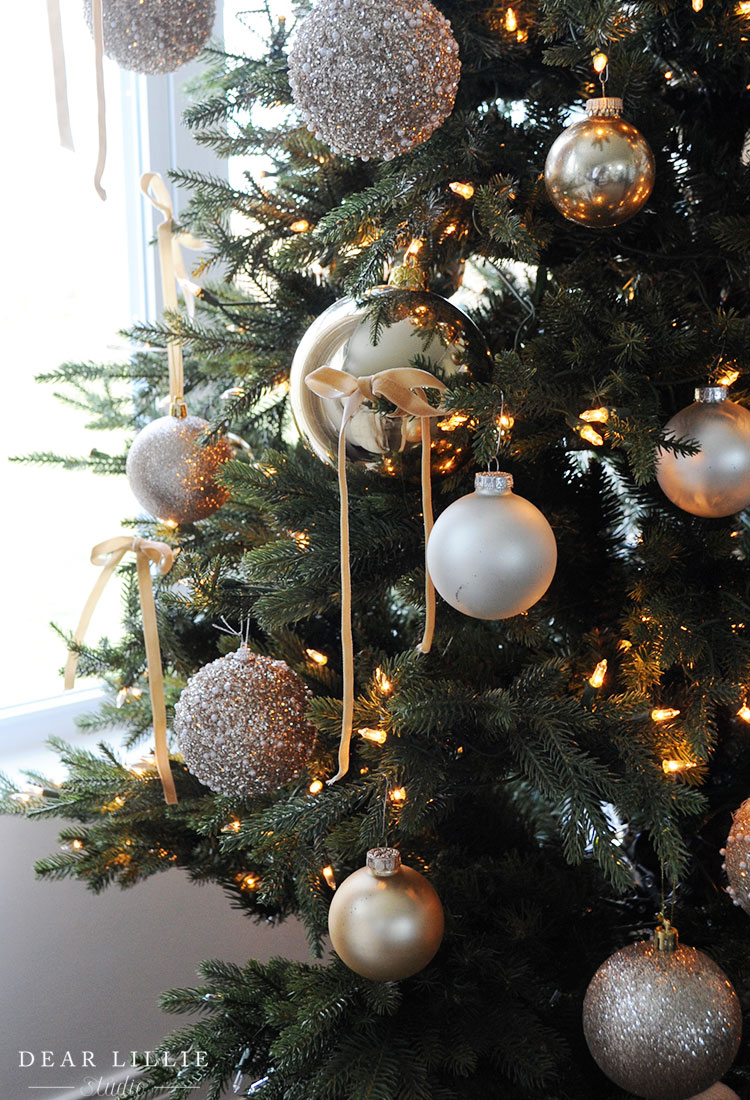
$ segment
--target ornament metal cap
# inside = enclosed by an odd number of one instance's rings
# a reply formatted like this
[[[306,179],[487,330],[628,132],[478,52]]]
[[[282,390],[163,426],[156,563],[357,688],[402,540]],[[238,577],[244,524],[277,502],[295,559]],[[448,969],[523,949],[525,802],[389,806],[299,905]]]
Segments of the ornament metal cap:
[[[372,848],[367,852],[366,864],[370,871],[377,877],[390,877],[398,873],[401,867],[401,858],[398,849],[387,847]]]
[[[486,495],[499,495],[511,491],[513,487],[513,477],[510,473],[499,471],[492,471],[488,470],[480,472],[475,475],[475,490]]]
[[[672,953],[678,948],[678,932],[667,918],[660,915],[660,923],[655,930],[654,937],[654,941],[657,951],[664,953]]]
[[[585,108],[588,117],[619,117],[623,108],[623,100],[618,97],[595,97],[586,101]]]
[[[694,393],[695,401],[708,404],[720,403],[727,400],[728,390],[727,386],[717,385],[710,385],[712,386],[697,387]]]
[[[180,397],[171,400],[169,410],[169,415],[179,419],[183,419],[187,417],[187,410],[184,398]]]

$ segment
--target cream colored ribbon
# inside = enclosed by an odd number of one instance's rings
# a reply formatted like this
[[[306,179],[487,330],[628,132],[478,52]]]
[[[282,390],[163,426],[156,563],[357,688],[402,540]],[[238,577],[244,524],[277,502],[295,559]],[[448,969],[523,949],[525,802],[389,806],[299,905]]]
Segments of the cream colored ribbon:
[[[182,252],[182,244],[194,248],[202,248],[204,243],[188,234],[174,234],[173,229],[174,214],[170,194],[164,182],[158,173],[144,173],[141,178],[141,190],[164,216],[157,230],[157,237],[164,309],[174,312],[178,309],[177,285],[182,291],[188,315],[192,321],[195,310],[195,298],[201,289],[187,277]],[[167,346],[171,405],[184,406],[184,378],[182,348],[179,340],[173,337],[168,339]]]
[[[104,50],[103,41],[103,27],[102,0],[92,0],[92,23],[95,51],[95,65],[97,100],[98,126],[98,154],[94,180],[96,190],[102,200],[106,201],[107,195],[102,185],[102,179],[106,162],[107,147],[105,89],[104,84],[103,59]]]
[[[95,546],[91,553],[91,563],[103,568],[86,603],[73,638],[75,646],[81,646],[94,611],[109,580],[127,552],[133,551],[136,555],[138,583],[141,607],[155,742],[155,760],[167,804],[177,804],[177,797],[169,761],[166,731],[166,715],[161,658],[156,614],[150,570],[150,562],[156,564],[161,574],[167,574],[172,567],[174,556],[172,549],[164,543],[125,535],[112,538]],[[79,654],[70,649],[65,670],[65,690],[71,689],[74,684]]]
[[[431,373],[415,368],[393,368],[374,375],[357,377],[335,368],[323,366],[312,372],[305,380],[307,386],[320,397],[327,399],[343,398],[343,412],[338,439],[338,478],[340,493],[341,626],[343,678],[342,727],[336,775],[327,781],[330,785],[344,776],[349,769],[350,747],[353,723],[354,691],[354,667],[351,594],[350,539],[348,512],[348,488],[346,474],[346,428],[364,401],[384,397],[396,406],[395,416],[420,416],[422,445],[421,474],[425,545],[433,524],[430,464],[431,418],[444,414],[444,409],[431,406],[424,395],[424,389],[429,388],[444,392],[448,388]],[[435,591],[425,565],[425,591],[426,613],[424,634],[418,648],[426,654],[431,648],[435,619]]]
[[[67,84],[66,71],[59,0],[47,0],[47,9],[50,41],[52,56],[54,85],[59,138],[61,146],[72,151],[74,150],[67,93]]]

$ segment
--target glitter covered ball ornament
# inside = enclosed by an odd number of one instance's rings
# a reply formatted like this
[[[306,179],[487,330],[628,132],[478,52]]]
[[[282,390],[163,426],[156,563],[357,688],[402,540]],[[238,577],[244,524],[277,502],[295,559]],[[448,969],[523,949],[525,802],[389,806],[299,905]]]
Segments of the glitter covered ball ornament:
[[[217,793],[245,797],[271,792],[297,776],[312,754],[316,731],[304,716],[310,693],[298,675],[283,661],[255,654],[244,644],[240,649],[207,665],[189,680],[175,707],[174,729],[187,767],[199,779]]]
[[[589,1050],[604,1073],[620,1087],[648,1100],[685,1100],[710,1087],[727,1071],[737,1052],[741,1038],[742,1018],[738,996],[724,972],[702,952],[678,944],[676,931],[665,920],[652,941],[627,946],[610,957],[595,974],[584,997],[583,1026]]]
[[[102,0],[102,20],[104,52],[122,68],[145,74],[158,74],[172,72],[195,57],[203,47],[212,30],[215,16],[215,0]],[[92,30],[92,0],[84,0],[84,11],[88,27]]]
[[[665,426],[664,435],[697,442],[701,450],[695,455],[682,455],[660,448],[657,460],[657,480],[665,495],[680,508],[695,515],[711,518],[728,516],[750,506],[750,411],[727,399],[727,388],[723,386],[710,386],[695,389],[695,402],[675,415]]]
[[[157,418],[138,433],[128,453],[126,471],[130,486],[140,505],[159,520],[176,524],[191,523],[204,518],[219,509],[228,499],[228,491],[216,483],[215,478],[220,466],[231,457],[230,447],[222,436],[206,444],[202,440],[210,426],[203,418],[192,416],[170,416]]]
[[[735,905],[740,907],[750,916],[750,798],[739,807],[734,815],[733,822],[727,841],[727,848],[722,850],[724,865],[729,883],[727,892],[732,898]]]
[[[336,153],[366,159],[376,157],[388,160],[426,140],[452,111],[460,74],[458,46],[445,17],[427,0],[319,0],[299,26],[289,53],[289,78],[294,100],[309,129]]]
[[[567,219],[592,228],[607,228],[617,226],[634,216],[648,199],[654,183],[655,165],[652,151],[640,132],[621,118],[622,99],[602,97],[588,100],[586,104],[586,119],[572,124],[556,139],[547,156],[544,173],[547,193],[559,212]]]
[[[450,385],[451,378],[484,381],[490,378],[492,363],[487,342],[469,317],[442,296],[426,291],[377,288],[362,305],[349,298],[340,299],[319,316],[304,335],[295,354],[290,373],[290,399],[299,434],[321,460],[335,465],[339,430],[344,412],[344,399],[320,397],[307,386],[306,379],[320,367],[331,367],[359,378],[416,364]],[[422,426],[418,416],[396,416],[367,401],[355,412],[346,429],[346,458],[392,476],[406,457],[419,448]],[[432,425],[432,473],[451,472],[471,456],[470,437],[463,418],[448,416]]]
[[[378,847],[367,852],[367,865],[350,875],[336,890],[329,911],[329,932],[333,948],[347,966],[364,977],[380,981],[399,981],[416,973],[428,964],[439,948],[444,932],[443,909],[437,893],[427,879],[417,871],[402,865],[398,849]]]
[[[527,610],[544,595],[554,576],[557,559],[556,541],[548,521],[532,503],[512,493],[513,479],[509,473],[487,471],[475,475],[475,492],[458,499],[439,516],[429,537],[426,553],[427,569],[436,589],[447,602],[467,616],[490,620],[507,618]]]

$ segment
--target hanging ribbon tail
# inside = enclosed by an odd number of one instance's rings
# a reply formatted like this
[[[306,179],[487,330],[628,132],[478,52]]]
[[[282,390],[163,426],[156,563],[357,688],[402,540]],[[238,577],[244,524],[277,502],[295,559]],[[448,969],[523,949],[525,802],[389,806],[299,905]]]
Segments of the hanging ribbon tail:
[[[182,252],[178,238],[173,235],[173,207],[169,191],[159,173],[147,172],[141,176],[141,191],[162,214],[163,218],[157,229],[157,236],[163,303],[165,310],[176,314],[178,308],[177,285],[182,287],[188,314],[191,319],[194,315],[194,298],[199,289],[187,279]],[[168,337],[167,343],[170,395],[171,407],[184,402],[184,372],[182,347],[178,337]],[[190,293],[185,291],[189,285]]]
[[[102,179],[106,162],[107,147],[105,89],[104,84],[103,59],[104,50],[103,39],[103,29],[102,0],[92,0],[92,21],[95,51],[95,62],[98,126],[98,157],[95,170],[94,183],[97,192],[102,200],[106,201],[107,195],[102,185]]]
[[[372,376],[357,377],[336,368],[323,366],[310,373],[305,380],[307,387],[318,396],[328,400],[344,399],[344,406],[338,439],[338,479],[341,505],[340,518],[341,620],[343,683],[342,724],[337,774],[326,782],[330,785],[346,775],[349,765],[354,703],[354,674],[351,593],[350,538],[348,511],[348,489],[346,475],[346,430],[351,419],[364,401],[383,397],[396,406],[396,415],[401,417],[414,416],[421,419],[422,451],[421,472],[423,512],[425,529],[425,545],[433,524],[430,471],[431,418],[442,415],[445,410],[430,405],[424,393],[424,389],[434,389],[442,393],[448,386],[428,372],[415,368],[394,368]],[[435,624],[435,592],[425,564],[426,580],[426,620],[423,638],[418,648],[426,654],[430,650]]]
[[[136,554],[138,583],[143,623],[143,630],[155,740],[155,760],[167,804],[177,804],[177,797],[169,761],[166,731],[166,709],[164,700],[163,677],[155,606],[149,564],[154,563],[162,575],[167,574],[173,565],[174,551],[167,545],[156,541],[126,536],[118,536],[96,545],[91,552],[91,563],[103,567],[88,599],[73,637],[74,646],[81,647],[94,611],[109,580],[127,552],[132,551]],[[65,673],[65,691],[74,686],[78,657],[76,650],[69,650]]]
[[[74,146],[70,118],[67,90],[67,79],[59,0],[47,0],[47,10],[50,42],[51,46],[58,130],[60,146],[74,152]]]

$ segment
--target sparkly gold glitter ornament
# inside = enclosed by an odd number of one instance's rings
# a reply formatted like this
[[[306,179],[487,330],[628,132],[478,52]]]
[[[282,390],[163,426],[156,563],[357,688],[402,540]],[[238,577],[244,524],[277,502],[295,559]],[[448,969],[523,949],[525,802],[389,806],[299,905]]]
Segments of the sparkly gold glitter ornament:
[[[724,865],[729,883],[727,891],[736,906],[740,907],[750,916],[750,798],[739,807],[734,815],[733,822],[727,841],[727,847],[721,851],[725,861]]]
[[[205,666],[189,680],[175,707],[174,728],[188,770],[214,791],[230,796],[248,797],[273,791],[297,776],[311,755],[316,731],[304,716],[311,693],[297,674],[283,661],[255,654],[244,644],[240,649]]]
[[[329,911],[329,932],[333,948],[347,966],[364,977],[380,981],[399,981],[416,973],[427,965],[439,948],[444,932],[443,908],[437,894],[427,879],[418,872],[401,864],[399,852],[392,848],[375,848],[367,853],[367,865],[350,875],[336,890]]]
[[[509,618],[528,609],[544,595],[554,576],[557,559],[556,541],[548,521],[533,504],[512,492],[513,478],[509,473],[487,471],[475,475],[475,491],[456,500],[439,516],[428,539],[426,557],[428,572],[437,590],[446,601],[465,615],[488,620]]]
[[[366,160],[376,156],[388,160],[426,140],[452,111],[460,74],[458,47],[447,19],[427,0],[319,0],[299,26],[289,53],[289,78],[294,100],[308,128],[336,152]]]
[[[681,455],[660,448],[657,465],[657,480],[665,495],[680,508],[695,515],[711,518],[725,517],[750,506],[750,411],[727,399],[727,388],[723,386],[709,386],[696,389],[694,403],[677,413],[665,426],[663,434],[697,442],[701,449],[696,455]]]
[[[621,118],[622,100],[613,96],[589,99],[586,104],[586,118],[566,128],[553,144],[547,156],[544,173],[547,193],[559,212],[569,220],[594,228],[614,227],[633,217],[648,199],[654,184],[655,164],[652,151],[640,132]]]
[[[702,952],[678,944],[676,931],[665,920],[652,941],[627,946],[610,957],[595,974],[584,997],[583,1026],[588,1048],[603,1072],[622,1088],[648,1100],[686,1100],[715,1083],[726,1072],[735,1057],[741,1039],[742,1019],[738,996],[724,972]]]
[[[215,16],[215,0],[102,0],[102,22],[105,53],[124,69],[146,74],[158,74],[172,72],[195,57],[203,47],[212,30]],[[92,0],[84,0],[84,15],[91,30],[92,24]]]
[[[336,302],[309,327],[296,350],[290,373],[290,397],[296,424],[303,439],[323,462],[335,464],[344,400],[320,397],[309,389],[305,381],[318,367],[333,367],[359,378],[416,364],[450,385],[451,379],[488,380],[492,367],[489,349],[480,331],[462,311],[441,296],[425,291],[377,288],[362,305],[347,297]],[[418,449],[421,439],[420,417],[392,415],[368,402],[356,411],[346,429],[346,458],[393,476],[406,458]],[[433,474],[453,471],[472,456],[466,417],[447,415],[433,425],[431,450]]]
[[[220,437],[209,443],[200,441],[211,425],[199,416],[170,416],[157,418],[138,433],[128,453],[126,471],[130,486],[140,505],[155,517],[163,521],[178,524],[192,523],[204,518],[220,508],[228,498],[228,491],[215,483],[215,477],[221,465],[231,457],[231,451],[225,439]]]

